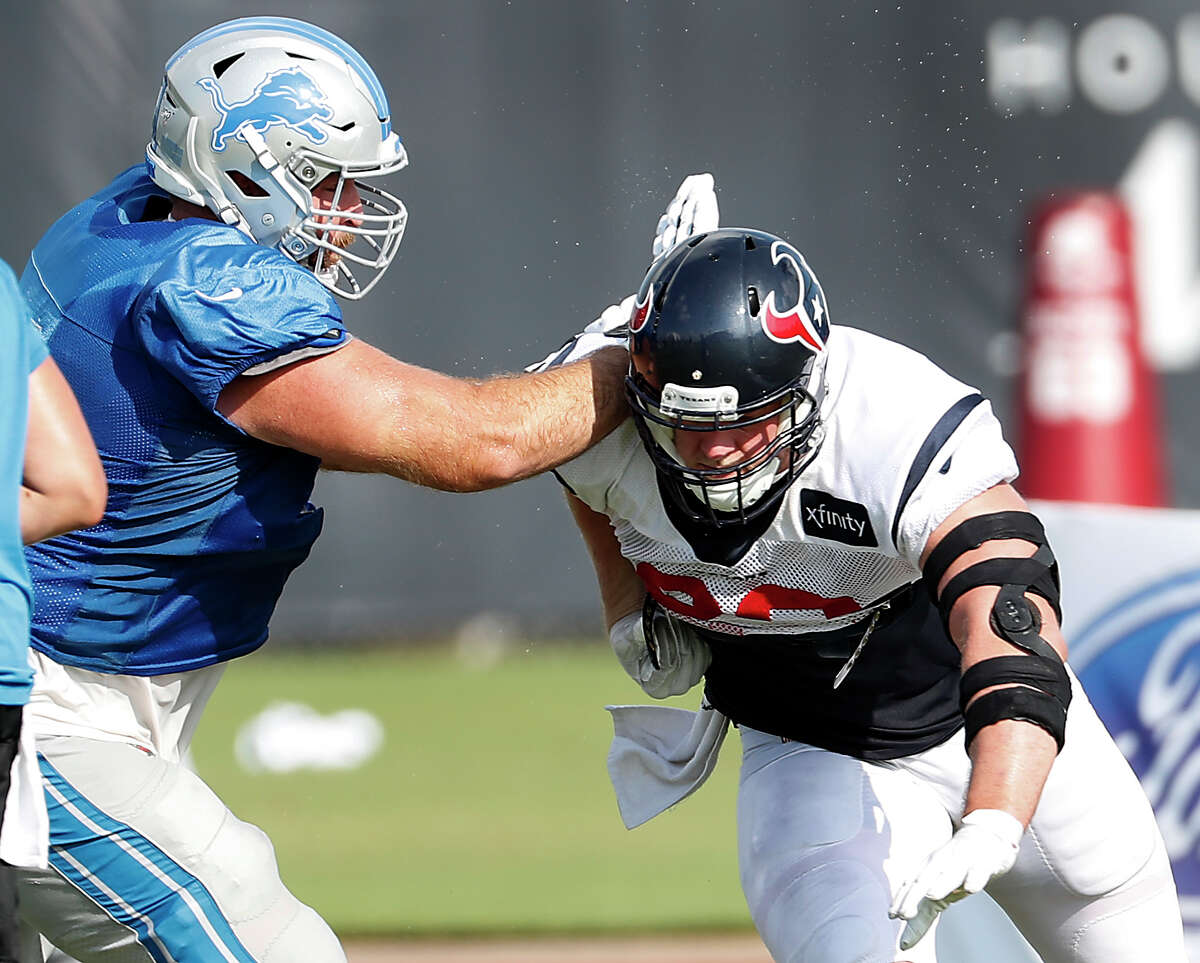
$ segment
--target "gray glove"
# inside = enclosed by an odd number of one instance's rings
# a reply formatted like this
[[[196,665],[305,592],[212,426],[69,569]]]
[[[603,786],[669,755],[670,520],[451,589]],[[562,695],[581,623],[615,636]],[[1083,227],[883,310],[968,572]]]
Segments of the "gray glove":
[[[617,621],[610,631],[610,643],[619,661],[628,674],[653,698],[661,699],[686,693],[701,679],[711,661],[711,650],[690,625],[677,619],[655,604],[644,616],[643,612],[632,613]],[[651,627],[652,644],[648,645],[645,628],[647,621]]]

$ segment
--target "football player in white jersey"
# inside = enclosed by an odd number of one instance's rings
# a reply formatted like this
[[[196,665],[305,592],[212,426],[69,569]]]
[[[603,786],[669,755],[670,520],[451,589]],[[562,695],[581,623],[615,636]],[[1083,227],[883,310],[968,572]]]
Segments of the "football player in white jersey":
[[[1163,842],[1140,786],[1065,664],[1055,561],[1040,524],[1012,486],[1017,464],[986,399],[913,350],[851,327],[831,325],[825,294],[803,255],[786,240],[757,230],[732,229],[700,233],[675,245],[652,265],[626,318],[630,365],[626,388],[635,416],[597,446],[557,470],[596,567],[612,647],[625,668],[651,697],[681,694],[703,680],[705,701],[695,715],[668,707],[617,707],[610,767],[623,818],[636,826],[695,789],[708,775],[730,719],[740,729],[743,755],[737,818],[741,880],[752,917],[774,960],[810,963],[928,963],[936,959],[932,929],[945,906],[985,887],[1047,963],[1185,962],[1178,902]]]

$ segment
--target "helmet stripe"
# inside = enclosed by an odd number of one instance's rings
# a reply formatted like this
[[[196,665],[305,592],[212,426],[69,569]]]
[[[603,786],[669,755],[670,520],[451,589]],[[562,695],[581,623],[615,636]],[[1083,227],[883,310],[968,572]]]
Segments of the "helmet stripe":
[[[232,20],[212,27],[198,35],[178,50],[167,62],[166,69],[170,69],[179,59],[202,43],[231,33],[254,30],[268,30],[300,37],[322,45],[338,54],[356,70],[368,89],[375,104],[381,122],[383,139],[391,134],[390,111],[386,95],[374,71],[354,48],[337,36],[319,27],[296,19],[277,17],[252,17]]]

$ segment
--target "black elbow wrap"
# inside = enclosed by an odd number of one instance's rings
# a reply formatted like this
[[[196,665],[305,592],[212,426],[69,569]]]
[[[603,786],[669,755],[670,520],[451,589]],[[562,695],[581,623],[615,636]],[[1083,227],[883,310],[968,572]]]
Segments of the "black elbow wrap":
[[[945,535],[926,561],[923,575],[927,589],[939,608],[943,623],[948,629],[951,610],[964,593],[985,584],[1001,587],[991,614],[991,624],[995,633],[1026,652],[1057,659],[1056,651],[1040,636],[1041,616],[1025,596],[1025,592],[1033,592],[1044,597],[1061,620],[1057,565],[1041,524],[1031,513],[1009,511],[968,518]],[[1006,557],[985,559],[956,574],[939,594],[937,586],[954,560],[990,540],[1020,538],[1037,546],[1034,556],[1018,558]]]
[[[1071,699],[1071,683],[1065,665],[1055,656],[1051,658],[1040,655],[1017,655],[992,658],[977,663],[964,672],[960,684],[960,700],[966,725],[966,742],[968,746],[981,728],[1004,719],[1016,719],[1040,726],[1054,737],[1060,751],[1064,745],[1067,712]],[[994,686],[1006,686],[986,693],[975,700],[976,694]]]
[[[945,535],[926,561],[923,575],[928,592],[939,608],[945,621],[958,598],[971,589],[984,585],[1002,586],[1002,596],[1032,591],[1046,599],[1061,621],[1059,602],[1060,590],[1057,564],[1040,521],[1029,512],[1006,511],[968,518]],[[984,542],[999,539],[1021,539],[1037,546],[1036,554],[1027,558],[991,558],[973,565],[953,577],[940,594],[937,588],[946,571],[959,556],[981,546]]]
[[[992,691],[976,699],[964,713],[966,746],[970,744],[981,729],[996,722],[1008,719],[1019,720],[1039,726],[1054,738],[1061,753],[1065,740],[1067,707],[1052,696],[1039,690],[1022,687],[1010,687]]]
[[[995,634],[1027,654],[986,659],[965,671],[959,688],[968,745],[982,727],[1004,719],[1017,719],[1040,726],[1054,737],[1061,751],[1065,738],[1066,716],[1071,697],[1070,679],[1058,653],[1040,634],[1042,619],[1038,610],[1025,595],[1030,591],[1044,598],[1060,619],[1058,567],[1040,522],[1031,513],[1010,511],[978,516],[966,520],[944,536],[925,563],[924,576],[927,588],[937,605],[947,628],[951,611],[961,595],[979,586],[992,585],[1000,587],[990,615],[990,625]],[[989,558],[972,565],[953,576],[939,594],[936,587],[954,560],[990,540],[1016,538],[1036,545],[1034,556],[1021,558]],[[978,693],[994,686],[1002,687],[975,698]]]

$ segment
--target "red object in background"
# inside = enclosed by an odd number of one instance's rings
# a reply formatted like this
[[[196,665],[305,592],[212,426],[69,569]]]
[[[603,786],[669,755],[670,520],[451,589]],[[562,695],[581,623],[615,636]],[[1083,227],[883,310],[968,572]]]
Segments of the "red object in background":
[[[1015,484],[1026,497],[1045,499],[1161,507],[1165,502],[1161,436],[1155,377],[1141,353],[1129,214],[1117,195],[1096,192],[1056,197],[1041,204],[1034,213],[1029,240],[1030,276],[1022,317],[1022,360],[1018,406],[1021,475]]]

